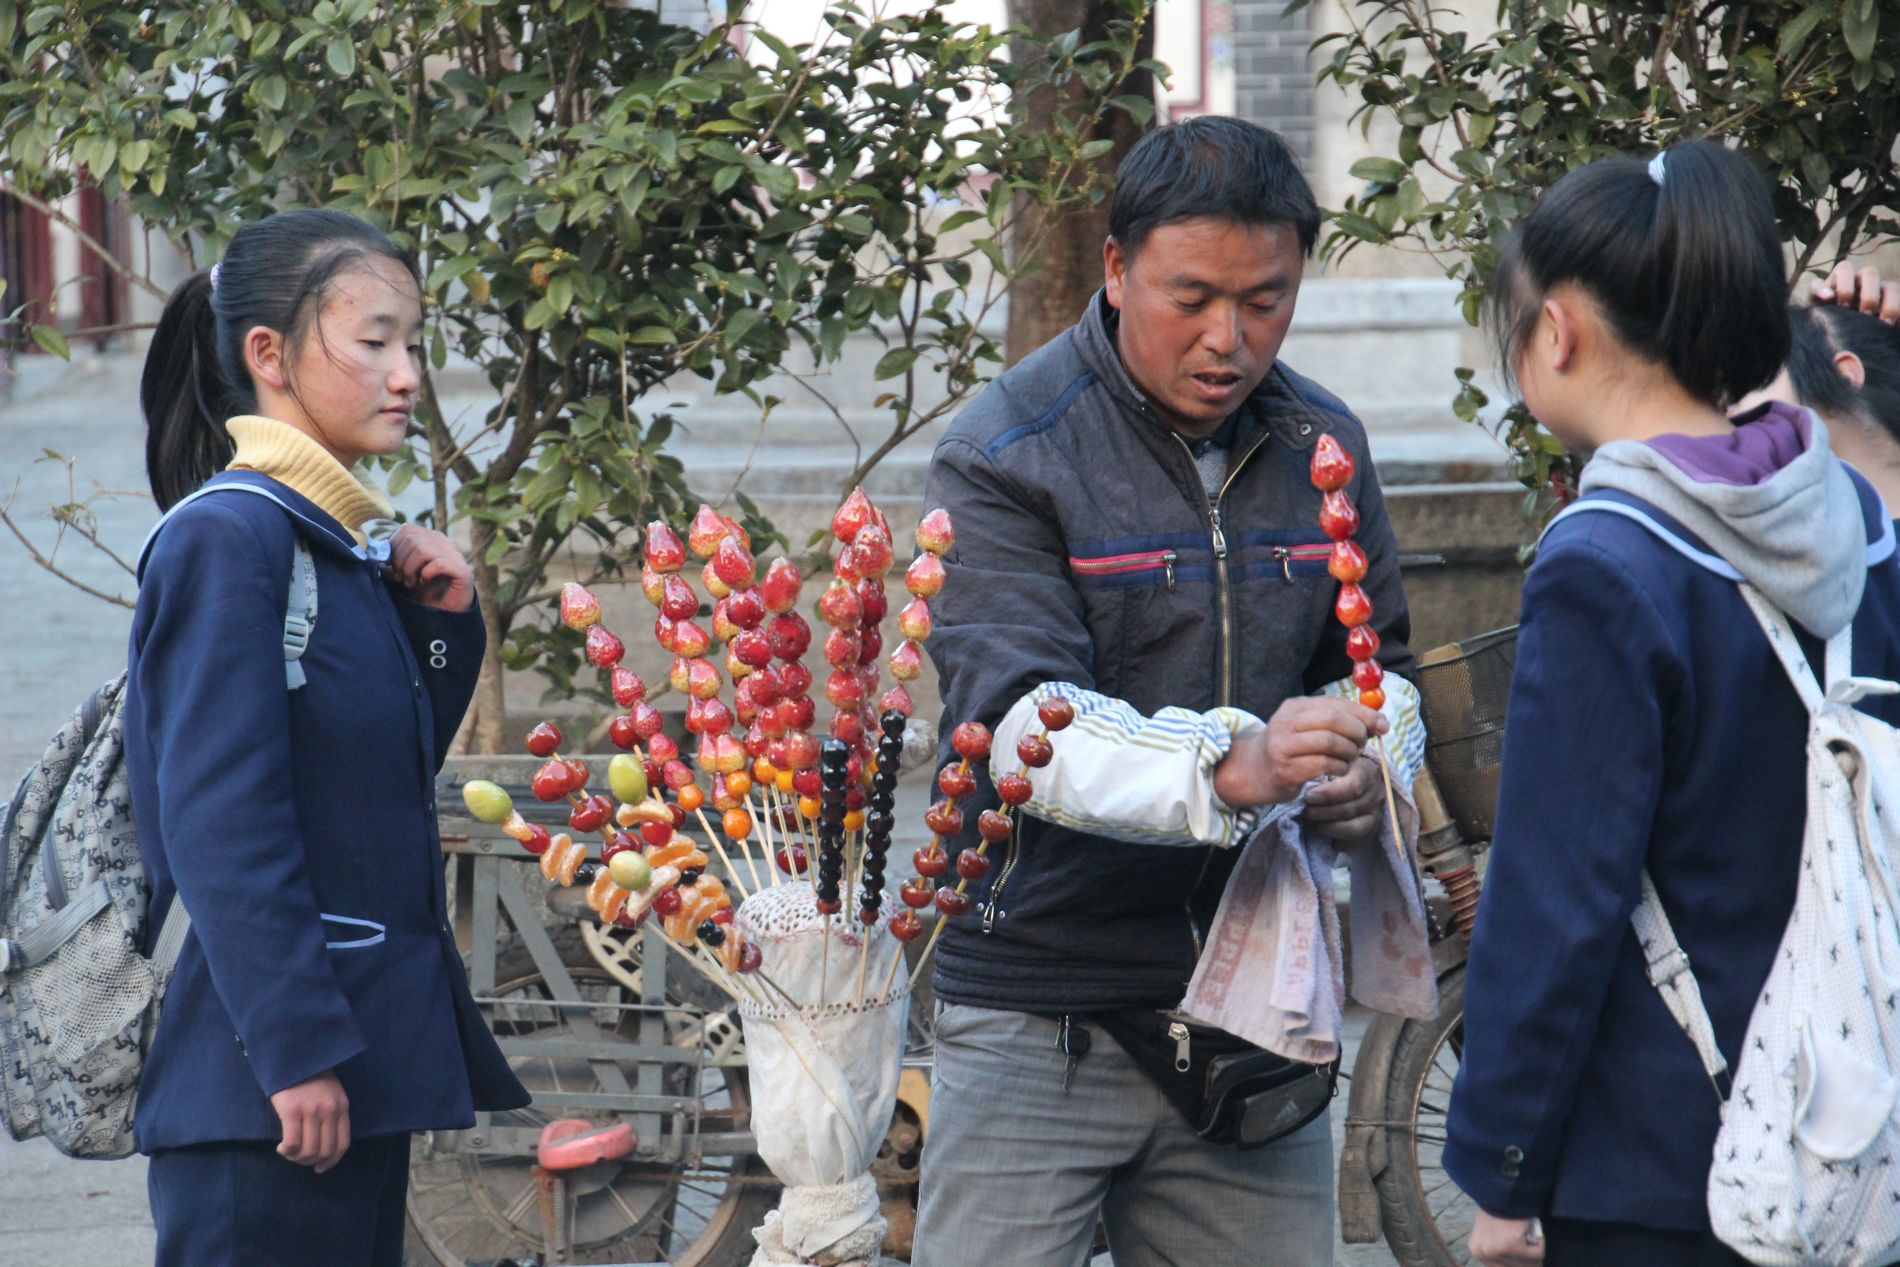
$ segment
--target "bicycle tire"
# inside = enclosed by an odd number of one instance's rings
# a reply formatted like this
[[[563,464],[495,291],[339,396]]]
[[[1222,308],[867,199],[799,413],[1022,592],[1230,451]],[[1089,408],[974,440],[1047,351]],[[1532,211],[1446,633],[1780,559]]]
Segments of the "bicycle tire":
[[[1476,1208],[1456,1187],[1441,1167],[1446,1115],[1462,1037],[1465,971],[1462,964],[1439,980],[1439,1014],[1427,1021],[1407,1020],[1397,1035],[1386,1088],[1385,1111],[1386,1126],[1387,1166],[1374,1178],[1386,1244],[1401,1267],[1467,1267],[1471,1262],[1467,1240]]]

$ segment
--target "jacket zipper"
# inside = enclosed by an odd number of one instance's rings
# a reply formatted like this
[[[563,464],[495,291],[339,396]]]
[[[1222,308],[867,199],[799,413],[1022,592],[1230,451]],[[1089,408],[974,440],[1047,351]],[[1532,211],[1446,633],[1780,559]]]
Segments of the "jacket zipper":
[[[1291,562],[1325,561],[1330,555],[1330,547],[1322,545],[1311,545],[1307,546],[1275,546],[1272,551],[1272,557],[1281,563],[1285,583],[1290,585],[1294,583],[1290,568]]]
[[[1005,863],[990,891],[989,899],[983,910],[982,931],[986,934],[992,932],[996,920],[1001,913],[1000,900],[1018,859],[1017,833],[1020,829],[1020,815],[1011,814],[1012,831],[1009,839]]]
[[[1227,542],[1220,514],[1220,503],[1240,472],[1256,453],[1268,443],[1271,437],[1265,435],[1232,464],[1216,495],[1207,499],[1191,448],[1177,432],[1171,432],[1187,457],[1197,485],[1201,487],[1206,505],[1215,560],[1220,672],[1218,705],[1231,706],[1233,698],[1233,635]],[[1192,911],[1192,898],[1204,878],[1217,845],[1205,846],[1202,868],[1183,905],[1193,944],[1194,956],[1197,962],[1203,949],[1202,933]]]
[[[1150,570],[1157,566],[1164,569],[1167,588],[1171,591],[1175,588],[1175,565],[1178,560],[1178,553],[1172,549],[1093,559],[1070,558],[1071,570],[1078,574],[1097,576],[1117,575]]]

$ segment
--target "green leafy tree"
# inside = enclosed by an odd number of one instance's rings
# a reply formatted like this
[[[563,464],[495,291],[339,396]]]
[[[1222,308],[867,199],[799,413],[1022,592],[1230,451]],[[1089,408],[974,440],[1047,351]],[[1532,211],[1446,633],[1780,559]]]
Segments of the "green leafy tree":
[[[493,752],[503,741],[501,668],[539,667],[563,695],[575,689],[578,640],[546,615],[550,569],[576,559],[589,582],[619,579],[638,525],[690,509],[685,471],[665,447],[674,419],[645,403],[649,392],[683,373],[772,412],[760,382],[795,354],[822,368],[842,355],[848,335],[869,329],[889,344],[876,368],[888,430],[868,448],[851,480],[976,389],[1002,357],[984,322],[1014,273],[1001,248],[1013,214],[1054,212],[1089,193],[1078,173],[1110,145],[1093,135],[1132,63],[1145,4],[1129,0],[1093,41],[1040,40],[1035,57],[1008,56],[1011,34],[955,20],[940,7],[898,15],[835,0],[815,41],[791,45],[733,12],[708,34],[671,26],[614,0],[540,0],[506,7],[487,0],[256,0],[128,6],[109,0],[0,0],[0,140],[8,157],[5,190],[50,213],[82,176],[170,238],[194,262],[213,259],[239,223],[294,204],[343,206],[386,226],[424,260],[433,370],[455,350],[482,368],[499,397],[486,416],[465,425],[445,419],[427,382],[411,444],[391,465],[393,491],[418,478],[432,485],[432,522],[462,526],[472,544],[491,650],[477,697],[475,744]],[[1007,95],[1032,91],[1058,103],[1063,125],[1023,132],[1004,125]],[[740,494],[737,509],[757,542],[775,535]],[[19,313],[45,347],[63,350],[59,333]]]
[[[1369,183],[1334,216],[1324,252],[1337,258],[1362,243],[1408,246],[1442,254],[1447,274],[1461,282],[1465,317],[1476,324],[1496,267],[1498,240],[1543,190],[1571,168],[1606,155],[1650,152],[1681,139],[1715,137],[1753,154],[1777,185],[1776,214],[1800,276],[1810,270],[1900,236],[1900,178],[1893,161],[1900,130],[1900,13],[1884,0],[1710,0],[1670,3],[1631,0],[1505,0],[1492,22],[1475,26],[1460,11],[1425,0],[1344,0],[1351,29],[1323,37],[1315,47],[1331,54],[1320,75],[1359,96],[1356,117],[1369,134],[1375,120],[1393,137],[1390,152],[1358,161],[1351,172]],[[1566,484],[1574,474],[1560,446],[1518,407],[1507,415],[1504,433],[1527,485]],[[1456,413],[1470,421],[1485,402],[1468,369],[1460,369]]]

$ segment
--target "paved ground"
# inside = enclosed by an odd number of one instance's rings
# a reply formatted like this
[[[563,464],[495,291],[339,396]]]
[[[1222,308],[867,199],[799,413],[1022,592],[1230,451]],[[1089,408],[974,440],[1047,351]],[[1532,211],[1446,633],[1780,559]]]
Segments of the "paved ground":
[[[144,490],[143,429],[136,406],[136,365],[124,357],[85,360],[68,367],[34,359],[9,395],[0,395],[0,502],[43,553],[52,553],[54,534],[45,510],[73,499],[64,463],[41,459],[47,449],[76,458],[76,494],[82,501],[101,487],[110,494],[93,499],[101,539],[129,563],[156,514]],[[123,667],[130,610],[84,595],[32,562],[17,539],[0,532],[0,778],[10,784],[87,692]],[[40,1142],[18,1145],[0,1137],[0,1264],[22,1267],[135,1267],[152,1259],[152,1235],[145,1202],[143,1162],[73,1163]],[[122,568],[69,534],[52,558],[64,569],[99,590],[131,597],[131,579]],[[1372,1267],[1393,1262],[1382,1246],[1340,1248],[1336,1260],[1340,1267]],[[1336,1133],[1344,1119],[1343,1102],[1333,1112]]]

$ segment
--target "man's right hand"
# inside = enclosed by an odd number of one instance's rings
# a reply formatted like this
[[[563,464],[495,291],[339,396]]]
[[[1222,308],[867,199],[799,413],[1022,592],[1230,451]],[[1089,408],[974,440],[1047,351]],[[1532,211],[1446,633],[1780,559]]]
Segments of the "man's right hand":
[[[1313,778],[1345,776],[1372,736],[1386,733],[1389,724],[1380,713],[1358,704],[1331,697],[1297,697],[1286,700],[1268,721],[1265,729],[1237,737],[1225,758],[1214,768],[1213,789],[1224,804],[1237,809],[1287,803]]]
[[[283,1127],[283,1136],[276,1152],[293,1162],[314,1167],[317,1173],[324,1173],[336,1165],[351,1145],[348,1097],[334,1071],[327,1071],[271,1095],[270,1102]]]
[[[1834,268],[1825,279],[1813,282],[1810,288],[1810,300],[1816,304],[1834,304],[1857,309],[1890,325],[1900,324],[1900,283],[1890,281],[1883,283],[1878,270],[1872,267],[1857,268],[1844,260]]]

